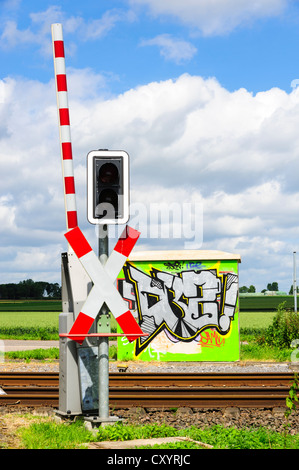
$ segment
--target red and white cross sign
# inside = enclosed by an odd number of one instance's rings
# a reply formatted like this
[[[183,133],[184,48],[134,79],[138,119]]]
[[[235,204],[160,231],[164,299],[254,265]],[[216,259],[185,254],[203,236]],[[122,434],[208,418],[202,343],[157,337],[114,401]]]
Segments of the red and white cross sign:
[[[66,238],[76,254],[84,268],[94,284],[68,335],[72,339],[82,344],[91,326],[103,304],[105,302],[121,328],[124,334],[130,333],[127,339],[131,342],[144,333],[141,329],[118,291],[113,283],[117,277],[131,251],[139,237],[140,232],[127,226],[115,246],[104,267],[92,249],[79,227],[76,227],[65,234]]]

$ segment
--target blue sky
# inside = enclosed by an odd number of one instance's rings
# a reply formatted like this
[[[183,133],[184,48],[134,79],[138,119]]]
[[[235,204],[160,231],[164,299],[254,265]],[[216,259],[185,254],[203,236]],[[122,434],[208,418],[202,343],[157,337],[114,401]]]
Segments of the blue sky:
[[[94,148],[123,148],[131,156],[131,201],[145,205],[149,210],[152,203],[198,203],[203,207],[202,237],[195,240],[194,248],[232,252],[241,254],[240,285],[255,285],[259,291],[275,280],[282,290],[289,290],[292,282],[292,252],[298,250],[299,193],[298,189],[299,121],[299,92],[291,83],[299,78],[299,3],[294,0],[264,0],[248,2],[241,0],[163,0],[139,0],[67,1],[59,2],[28,0],[0,1],[0,169],[2,177],[0,196],[0,282],[17,282],[28,278],[60,282],[60,253],[66,249],[64,238],[64,214],[51,37],[51,23],[62,23],[65,45],[79,223],[91,242],[95,238],[94,230],[86,220],[86,154]],[[144,237],[138,243],[138,249],[181,249],[185,240]],[[133,217],[132,224],[138,224],[137,217]]]
[[[49,1],[38,2],[34,1],[1,1],[2,44],[1,51],[2,76],[22,76],[48,82],[52,72],[52,64],[49,56],[51,39],[49,26],[53,22],[63,23],[67,52],[67,65],[78,69],[87,67],[110,78],[109,90],[118,93],[142,84],[176,77],[185,72],[206,78],[215,77],[229,91],[244,87],[254,93],[277,86],[290,92],[290,83],[297,71],[299,40],[299,10],[297,1],[266,1],[256,2],[266,6],[260,13],[255,15],[245,12],[240,20],[229,26],[230,14],[217,16],[220,25],[210,32],[205,30],[195,16],[194,23],[181,18],[169,1],[169,9],[159,15],[152,6],[156,3],[149,1],[109,0],[97,2],[62,1],[60,5]],[[214,22],[212,13],[206,17],[207,24]],[[228,2],[231,12],[239,2]],[[192,10],[193,2],[189,1],[185,8]],[[197,0],[197,5],[210,3]],[[163,46],[163,38],[169,42]],[[219,5],[227,3],[219,0]]]

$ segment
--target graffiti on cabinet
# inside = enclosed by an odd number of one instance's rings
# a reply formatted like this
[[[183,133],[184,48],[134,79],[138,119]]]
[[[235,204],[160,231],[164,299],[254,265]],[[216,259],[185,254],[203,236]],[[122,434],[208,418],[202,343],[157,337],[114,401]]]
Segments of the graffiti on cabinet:
[[[130,310],[137,310],[140,327],[149,336],[138,338],[136,342],[136,355],[140,354],[154,338],[163,329],[171,341],[178,341],[189,342],[193,340],[200,340],[200,333],[210,328],[214,329],[221,335],[225,335],[230,331],[231,323],[234,318],[238,293],[238,275],[233,273],[218,273],[217,269],[185,270],[178,272],[168,272],[152,267],[148,274],[127,261],[124,267],[125,279],[118,279],[118,287],[124,299],[128,301]]]

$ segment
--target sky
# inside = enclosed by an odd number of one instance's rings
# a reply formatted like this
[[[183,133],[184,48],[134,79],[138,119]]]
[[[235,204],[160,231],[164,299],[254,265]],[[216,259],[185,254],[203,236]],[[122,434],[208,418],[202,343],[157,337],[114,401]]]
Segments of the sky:
[[[130,179],[131,217],[128,223],[142,232],[134,250],[218,250],[241,255],[239,286],[254,285],[259,292],[272,282],[278,282],[280,290],[289,292],[293,279],[293,251],[299,251],[299,3],[295,0],[184,0],[129,0],[73,1],[0,0],[0,283],[17,282],[27,279],[61,283],[61,253],[68,249],[64,234],[66,229],[51,32],[51,23],[61,23],[63,29],[79,226],[95,250],[97,245],[95,227],[87,221],[86,198],[86,157],[89,151],[100,148],[126,150],[130,156]],[[172,207],[178,208],[175,214],[175,236],[168,233],[166,216]],[[118,235],[114,227],[110,227],[110,251]],[[162,214],[159,226],[156,220],[160,209]]]

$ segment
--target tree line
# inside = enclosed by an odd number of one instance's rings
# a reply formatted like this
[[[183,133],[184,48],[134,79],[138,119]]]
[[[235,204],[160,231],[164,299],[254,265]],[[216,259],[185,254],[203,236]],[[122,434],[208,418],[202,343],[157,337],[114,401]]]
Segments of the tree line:
[[[52,283],[41,281],[36,282],[31,279],[21,281],[18,283],[12,283],[0,284],[0,300],[13,300],[30,299],[35,300],[48,298],[49,299],[61,299],[61,288],[58,283]]]
[[[279,291],[279,287],[277,282],[267,283],[267,289],[265,289],[261,290],[261,293],[263,293],[267,291],[274,291],[278,292]],[[242,293],[254,293],[257,291],[256,290],[255,286],[251,285],[249,287],[245,286],[240,287],[239,292]],[[293,295],[293,285],[291,285],[291,287],[289,291],[289,295]],[[299,287],[297,287],[297,293],[299,293]]]

